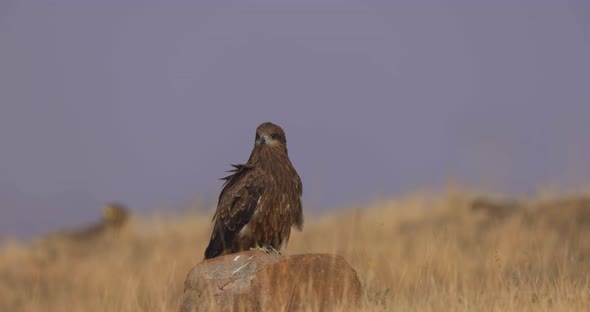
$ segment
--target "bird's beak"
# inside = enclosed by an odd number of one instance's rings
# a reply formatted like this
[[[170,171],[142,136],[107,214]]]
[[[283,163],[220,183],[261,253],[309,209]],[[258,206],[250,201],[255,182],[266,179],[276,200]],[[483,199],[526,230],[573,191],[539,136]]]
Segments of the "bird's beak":
[[[260,144],[265,144],[265,142],[266,142],[264,137],[262,136],[260,136],[259,140]]]

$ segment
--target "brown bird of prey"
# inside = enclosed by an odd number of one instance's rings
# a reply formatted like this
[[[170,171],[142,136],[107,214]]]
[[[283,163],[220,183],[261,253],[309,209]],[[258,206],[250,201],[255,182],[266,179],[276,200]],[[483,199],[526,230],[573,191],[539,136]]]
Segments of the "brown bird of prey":
[[[254,146],[246,164],[231,165],[235,168],[227,172],[234,173],[224,178],[225,182],[219,196],[217,208],[213,218],[214,225],[209,244],[205,252],[205,260],[222,255],[252,249],[259,249],[267,252],[278,252],[283,244],[287,242],[290,236],[291,227],[295,226],[299,231],[303,227],[303,218],[301,201],[302,191],[302,183],[288,156],[285,133],[281,127],[268,121],[257,126]]]

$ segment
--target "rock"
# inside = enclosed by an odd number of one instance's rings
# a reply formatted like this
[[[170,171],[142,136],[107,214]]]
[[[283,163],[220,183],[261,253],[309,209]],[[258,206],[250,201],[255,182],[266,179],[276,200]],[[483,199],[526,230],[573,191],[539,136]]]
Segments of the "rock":
[[[360,305],[362,294],[361,284],[354,269],[341,256],[326,254],[307,254],[287,256],[263,253],[259,251],[246,251],[209,259],[197,264],[189,273],[185,282],[185,289],[179,305],[178,312],[215,311],[329,311],[343,307],[343,311],[349,311]]]

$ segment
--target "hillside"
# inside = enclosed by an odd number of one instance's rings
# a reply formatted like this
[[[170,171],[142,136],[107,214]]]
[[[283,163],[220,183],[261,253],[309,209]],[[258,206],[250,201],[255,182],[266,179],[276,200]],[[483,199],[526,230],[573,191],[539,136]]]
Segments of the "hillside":
[[[341,254],[357,270],[364,288],[366,311],[585,311],[590,304],[590,197],[577,196],[510,201],[481,197],[477,199],[467,192],[449,192],[437,195],[417,194],[348,209],[320,217],[307,216],[303,232],[294,232],[285,254],[320,252]],[[56,238],[39,240],[29,245],[8,242],[0,247],[0,311],[173,311],[182,292],[184,279],[192,266],[202,259],[211,229],[210,215],[188,214],[181,216],[133,218],[126,230],[92,240],[73,242]]]

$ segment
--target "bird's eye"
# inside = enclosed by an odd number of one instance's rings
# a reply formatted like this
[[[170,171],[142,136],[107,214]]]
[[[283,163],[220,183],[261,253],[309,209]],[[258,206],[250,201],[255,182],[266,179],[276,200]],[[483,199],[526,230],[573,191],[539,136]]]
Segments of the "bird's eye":
[[[258,141],[260,138],[259,134],[257,133],[256,132],[255,141]]]
[[[270,136],[272,140],[279,140],[279,135],[277,134],[273,134]]]

